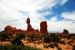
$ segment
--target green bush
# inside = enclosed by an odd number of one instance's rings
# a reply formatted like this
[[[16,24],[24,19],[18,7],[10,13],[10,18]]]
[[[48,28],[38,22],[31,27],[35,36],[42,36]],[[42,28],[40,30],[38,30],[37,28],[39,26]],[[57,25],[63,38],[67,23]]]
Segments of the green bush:
[[[0,50],[41,50],[39,49],[27,46],[17,45],[0,45]]]
[[[9,41],[9,37],[8,33],[4,32],[0,32],[0,40],[2,41],[6,41],[8,39]]]
[[[11,41],[12,44],[17,45],[23,45],[22,41],[21,41],[25,36],[25,34],[23,33],[21,33],[17,35],[13,41]]]

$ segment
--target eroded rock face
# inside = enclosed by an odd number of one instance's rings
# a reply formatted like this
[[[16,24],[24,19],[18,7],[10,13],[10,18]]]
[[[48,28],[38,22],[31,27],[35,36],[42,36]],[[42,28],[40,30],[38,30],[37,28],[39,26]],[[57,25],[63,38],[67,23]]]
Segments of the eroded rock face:
[[[42,21],[40,24],[40,32],[43,34],[47,34],[48,33],[47,28],[47,22],[46,21]]]
[[[65,29],[63,30],[63,34],[69,34],[69,31]]]
[[[30,22],[30,18],[27,18],[27,22],[26,20],[27,26],[27,31],[33,31],[34,30],[31,25]]]
[[[6,26],[4,31],[12,35],[14,34],[18,34],[25,31],[22,30],[20,29],[15,28],[17,27],[12,27],[9,25],[7,26]]]
[[[12,27],[8,25],[9,26],[6,26],[4,31],[8,32],[12,32]]]

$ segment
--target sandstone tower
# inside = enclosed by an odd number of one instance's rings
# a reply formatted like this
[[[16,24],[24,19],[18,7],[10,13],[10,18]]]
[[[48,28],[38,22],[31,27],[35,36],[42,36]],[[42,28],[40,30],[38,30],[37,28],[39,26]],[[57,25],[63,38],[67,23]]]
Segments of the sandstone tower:
[[[43,33],[41,34],[46,35],[48,33],[47,26],[47,22],[46,21],[42,21],[40,24],[40,33]]]

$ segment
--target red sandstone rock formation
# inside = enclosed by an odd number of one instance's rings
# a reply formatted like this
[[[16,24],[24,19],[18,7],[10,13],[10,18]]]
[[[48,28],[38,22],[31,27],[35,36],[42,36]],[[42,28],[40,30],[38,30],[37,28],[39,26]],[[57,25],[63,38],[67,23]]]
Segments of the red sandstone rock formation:
[[[63,34],[69,34],[69,31],[65,29],[63,30]]]
[[[27,18],[27,22],[26,20],[27,26],[27,32],[26,30],[27,34],[31,35],[30,34],[40,35],[46,35],[48,33],[47,30],[47,22],[45,21],[41,22],[40,25],[40,31],[38,30],[34,30],[31,25],[30,22],[30,18]],[[11,35],[14,34],[18,34],[25,31],[22,30],[20,29],[15,28],[17,27],[12,27],[8,25],[9,26],[6,26],[4,31],[5,31],[11,34]],[[41,33],[42,33],[43,34],[41,34]]]
[[[34,31],[34,30],[31,25],[30,22],[30,18],[27,18],[27,22],[26,20],[27,26],[27,31],[30,31],[28,32],[33,31]]]
[[[12,32],[12,27],[8,25],[9,26],[6,26],[4,31],[8,32]]]
[[[6,26],[4,31],[7,32],[11,35],[16,34],[14,35],[21,33],[25,31],[23,30],[15,28],[17,27],[12,27],[8,25],[9,26]]]
[[[47,26],[47,22],[46,21],[42,21],[40,24],[40,32],[43,34],[47,34],[48,33]]]

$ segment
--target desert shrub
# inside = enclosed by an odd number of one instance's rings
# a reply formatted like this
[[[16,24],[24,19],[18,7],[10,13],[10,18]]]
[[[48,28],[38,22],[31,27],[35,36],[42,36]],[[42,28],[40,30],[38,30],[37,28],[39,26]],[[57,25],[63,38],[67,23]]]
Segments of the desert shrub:
[[[13,41],[11,41],[12,44],[17,45],[23,45],[22,41],[21,41],[25,36],[25,34],[24,33],[20,33],[20,35],[19,33]]]
[[[50,35],[46,35],[44,38],[44,42],[48,43],[52,41],[49,39],[51,39]]]
[[[40,50],[40,49],[27,46],[17,45],[0,45],[0,50]]]
[[[57,48],[58,50],[62,50],[62,48],[58,47]]]
[[[50,44],[49,47],[54,48],[54,44]]]
[[[71,44],[72,42],[72,41],[68,41],[67,44],[71,45],[73,44]]]
[[[58,44],[54,44],[50,43],[51,44],[44,44],[45,49],[46,48],[50,48],[48,47],[52,48],[57,47],[58,49],[59,45]]]
[[[54,34],[50,34],[44,37],[44,42],[48,43],[51,42],[58,43],[59,40],[58,35]]]
[[[45,47],[43,48],[49,48],[49,45],[47,44],[42,45]]]
[[[55,47],[59,47],[59,46],[56,42],[54,45]]]
[[[59,41],[60,44],[66,44],[65,41]]]
[[[34,34],[33,34],[28,36],[30,38],[28,40],[32,42],[36,41],[40,39],[42,39]]]
[[[75,50],[75,45],[71,47],[73,47],[73,49],[71,50]]]
[[[9,35],[5,32],[0,32],[0,40],[3,41],[9,40]]]

